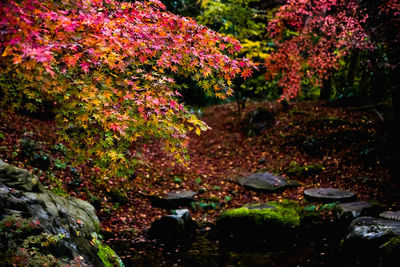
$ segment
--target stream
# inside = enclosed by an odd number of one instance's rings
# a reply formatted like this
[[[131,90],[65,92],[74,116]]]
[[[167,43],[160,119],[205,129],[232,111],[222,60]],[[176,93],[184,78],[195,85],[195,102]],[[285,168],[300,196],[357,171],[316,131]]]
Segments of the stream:
[[[282,242],[278,240],[270,242],[266,240],[262,241],[243,240],[236,242],[231,240],[225,241],[217,236],[214,231],[199,231],[194,239],[183,242],[163,242],[152,240],[141,242],[123,241],[113,242],[109,245],[121,256],[126,266],[241,266],[358,266],[393,266],[389,263],[384,262],[382,257],[375,251],[362,250],[349,252],[344,250],[340,245],[341,241],[345,234],[343,229],[333,229],[327,232],[323,230],[294,237],[289,241]]]

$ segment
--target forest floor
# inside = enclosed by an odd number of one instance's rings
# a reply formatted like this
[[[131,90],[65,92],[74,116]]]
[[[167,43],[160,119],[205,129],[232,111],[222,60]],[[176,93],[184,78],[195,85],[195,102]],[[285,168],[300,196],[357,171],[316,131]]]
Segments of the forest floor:
[[[393,156],[388,130],[379,107],[345,107],[319,102],[305,102],[291,103],[289,110],[283,111],[278,104],[252,102],[247,105],[243,117],[257,107],[266,107],[275,113],[275,122],[271,128],[254,137],[247,137],[245,119],[238,120],[235,103],[208,107],[203,110],[201,118],[212,128],[198,136],[193,134],[189,143],[190,160],[186,166],[175,165],[171,157],[163,151],[161,143],[156,141],[145,144],[142,151],[143,161],[132,177],[116,181],[112,178],[105,180],[98,177],[96,170],[89,163],[75,168],[70,167],[64,160],[63,147],[58,144],[56,133],[56,126],[52,120],[35,119],[30,117],[3,112],[0,118],[0,158],[19,167],[28,169],[38,175],[43,183],[60,194],[65,193],[88,200],[96,207],[102,224],[102,232],[109,242],[129,238],[144,238],[140,233],[158,218],[169,211],[151,206],[150,197],[163,195],[168,192],[178,190],[190,190],[202,192],[195,197],[197,205],[191,208],[191,216],[199,222],[213,222],[216,216],[224,209],[239,207],[244,204],[286,199],[303,200],[303,193],[305,189],[317,187],[335,187],[355,192],[359,200],[374,200],[380,202],[389,209],[400,209],[400,179],[391,177],[390,166]],[[298,180],[302,186],[275,193],[254,192],[240,186],[236,181],[239,176],[262,171],[266,171]],[[37,160],[38,156],[51,159],[49,167]],[[120,190],[115,189],[116,185],[122,186]]]

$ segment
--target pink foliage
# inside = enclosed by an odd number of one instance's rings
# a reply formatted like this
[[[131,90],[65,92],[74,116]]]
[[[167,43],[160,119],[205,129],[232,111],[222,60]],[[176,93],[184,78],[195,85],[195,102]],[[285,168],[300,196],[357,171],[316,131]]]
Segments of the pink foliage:
[[[353,49],[374,49],[367,33],[362,26],[368,17],[365,10],[360,9],[357,0],[322,0],[314,1],[302,0],[298,1],[289,0],[286,4],[280,7],[273,20],[271,20],[268,27],[269,33],[277,46],[276,50],[267,58],[265,64],[267,68],[266,79],[279,78],[279,85],[284,89],[280,100],[294,98],[300,94],[302,80],[307,79],[315,86],[320,86],[323,80],[328,78],[334,70],[339,68],[339,60],[345,56]]]

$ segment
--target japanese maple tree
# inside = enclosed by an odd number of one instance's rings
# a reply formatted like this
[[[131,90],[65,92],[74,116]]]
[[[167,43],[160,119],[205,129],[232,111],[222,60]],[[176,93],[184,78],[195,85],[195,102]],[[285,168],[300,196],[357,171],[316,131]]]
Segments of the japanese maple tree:
[[[333,71],[340,69],[340,60],[355,49],[374,49],[364,25],[369,15],[360,6],[358,0],[322,0],[312,1],[304,0],[298,1],[288,0],[286,4],[282,5],[268,25],[269,34],[278,48],[266,59],[265,65],[267,69],[266,76],[268,80],[279,79],[278,84],[283,90],[280,100],[294,98],[300,94],[302,85],[320,88],[323,82],[328,80]]]
[[[3,1],[0,5],[0,82],[3,106],[9,105],[15,109],[37,110],[44,102],[52,104],[60,130],[59,137],[70,149],[72,159],[78,162],[92,159],[95,165],[112,174],[123,174],[130,171],[138,158],[137,149],[145,138],[158,138],[165,140],[166,148],[173,153],[178,161],[182,161],[185,154],[188,133],[193,130],[198,134],[208,126],[187,111],[178,101],[177,86],[172,78],[172,74],[189,75],[205,90],[221,98],[231,95],[229,86],[236,75],[247,76],[255,65],[247,58],[233,59],[228,56],[241,49],[239,42],[229,37],[218,34],[188,18],[182,18],[164,10],[164,5],[158,0],[123,2],[112,0],[24,0],[20,1]]]

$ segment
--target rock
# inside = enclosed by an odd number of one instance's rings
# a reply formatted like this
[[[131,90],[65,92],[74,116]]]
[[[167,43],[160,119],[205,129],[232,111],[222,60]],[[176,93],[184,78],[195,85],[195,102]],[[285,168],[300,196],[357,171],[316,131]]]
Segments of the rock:
[[[276,202],[270,202],[252,205],[246,205],[240,208],[223,211],[217,219],[217,228],[220,234],[225,238],[243,241],[253,241],[267,239],[276,241],[283,240],[300,227],[302,216],[302,208],[296,203],[292,201],[283,201],[282,203]]]
[[[268,110],[263,108],[257,108],[257,109],[249,113],[247,117],[247,135],[249,136],[253,136],[258,135],[265,130],[273,126],[274,122],[274,117],[271,111]]]
[[[396,211],[386,211],[379,214],[380,217],[386,219],[395,220],[400,221],[400,210]]]
[[[192,201],[193,203],[194,199],[194,198],[197,194],[196,192],[192,191],[179,191],[177,192],[170,192],[165,195],[166,196],[160,197],[156,197],[152,198],[151,203],[153,206],[158,207],[169,209],[175,209],[179,207],[189,207]]]
[[[346,202],[355,199],[355,193],[345,190],[334,188],[315,188],[313,189],[309,189],[304,191],[304,195],[309,199],[311,200],[322,201],[335,201]]]
[[[266,191],[275,191],[295,186],[299,186],[298,182],[293,180],[289,180],[283,177],[274,175],[270,173],[266,172],[264,173],[256,173],[240,178],[239,181],[240,185],[241,185],[253,190]]]
[[[16,241],[27,242],[30,240],[51,239],[58,240],[51,245],[56,247],[51,250],[51,258],[49,255],[48,260],[59,258],[65,263],[75,264],[77,259],[81,259],[79,263],[83,266],[89,265],[100,266],[106,266],[105,261],[111,261],[123,264],[116,254],[110,255],[112,250],[107,248],[100,241],[95,244],[93,242],[93,235],[99,231],[99,222],[94,207],[87,202],[79,199],[70,197],[64,198],[46,190],[39,182],[37,177],[22,169],[17,168],[0,160],[0,219],[4,224],[8,221],[14,221],[21,225],[25,225],[26,231],[21,231],[21,238],[5,238],[4,242],[6,245],[3,251],[12,251],[16,249],[16,246],[23,246]],[[108,251],[111,258],[107,259],[99,256],[104,249]],[[34,231],[27,226],[32,224]],[[5,233],[1,240],[8,235]],[[39,246],[38,251],[43,248]]]
[[[360,247],[374,247],[378,248],[393,237],[400,235],[400,221],[381,219],[370,217],[364,216],[366,217],[360,217],[352,221],[349,227],[349,232],[344,241],[344,243],[351,247],[355,246]]]
[[[339,220],[347,222],[347,221],[351,221],[356,218],[360,216],[377,216],[379,213],[383,208],[382,206],[376,203],[369,202],[365,201],[358,201],[354,202],[342,203],[336,205],[335,209],[336,211],[336,215]]]
[[[192,219],[188,210],[186,209],[180,209],[175,211],[175,214],[171,215],[164,216],[156,220],[152,223],[151,227],[148,231],[148,237],[158,239],[177,240],[188,239],[195,233],[196,223]]]
[[[38,185],[39,185],[39,181],[37,177],[27,171],[10,165],[0,160],[0,181],[9,187],[21,190],[24,190],[32,192],[39,192]]]

